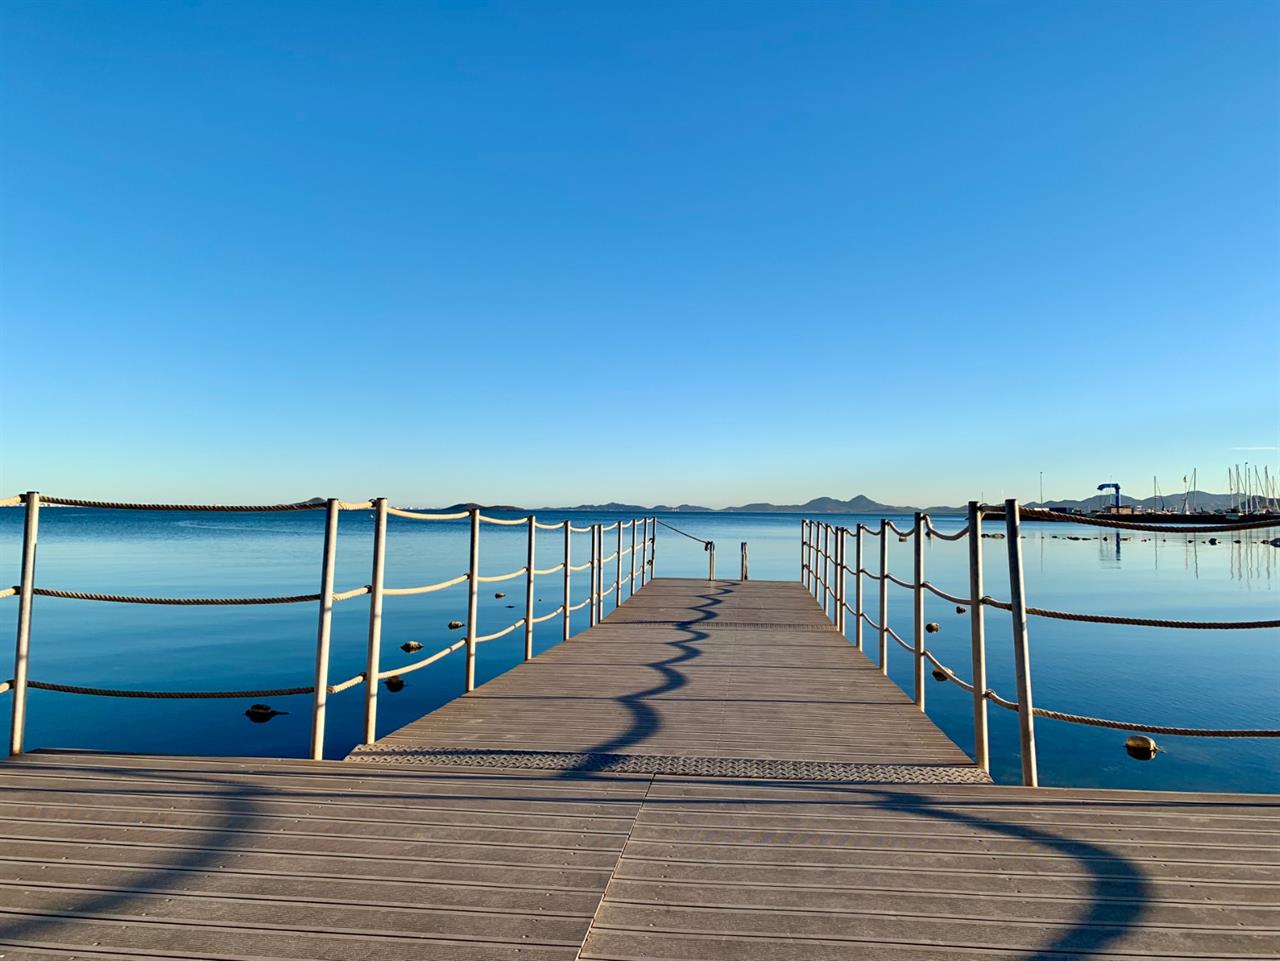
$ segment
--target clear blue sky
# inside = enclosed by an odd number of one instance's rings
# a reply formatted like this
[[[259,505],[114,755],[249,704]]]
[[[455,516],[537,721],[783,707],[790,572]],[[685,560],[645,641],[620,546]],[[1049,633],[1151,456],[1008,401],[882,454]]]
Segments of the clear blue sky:
[[[1280,6],[1273,2],[1049,3],[145,3],[8,1],[0,6],[0,493],[28,488],[79,496],[240,500],[385,494],[406,503],[792,500],[863,493],[891,502],[957,502],[981,494],[1035,497],[1039,470],[1049,496],[1081,496],[1113,477],[1142,494],[1156,473],[1169,491],[1196,465],[1205,488],[1222,490],[1228,462],[1277,463],[1280,411]]]

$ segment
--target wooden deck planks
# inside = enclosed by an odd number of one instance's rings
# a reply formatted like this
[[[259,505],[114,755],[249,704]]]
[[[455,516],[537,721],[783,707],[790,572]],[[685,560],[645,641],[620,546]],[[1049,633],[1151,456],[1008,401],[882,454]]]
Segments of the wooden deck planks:
[[[650,779],[625,776],[493,771],[467,775],[413,770],[385,771],[342,763],[141,757],[36,753],[4,764],[0,805],[0,956],[11,950],[79,953],[84,947],[105,956],[385,959],[575,958]]]
[[[0,765],[0,960],[161,958],[476,961],[774,961],[1112,961],[1280,958],[1280,797],[1021,788],[968,782],[969,760],[832,628],[799,585],[659,580],[588,632],[357,753],[360,763],[37,752]],[[672,775],[681,762],[730,758],[765,764],[864,765],[868,773],[823,779]],[[648,763],[644,775],[580,770],[582,757]],[[533,765],[514,770],[490,766],[518,754]],[[922,772],[935,783],[884,783],[888,773],[910,782]]]
[[[655,580],[596,627],[353,754],[355,758],[406,761],[461,750],[477,753],[511,751],[738,758],[909,766],[954,766],[973,769],[972,761],[832,626],[799,583]]]

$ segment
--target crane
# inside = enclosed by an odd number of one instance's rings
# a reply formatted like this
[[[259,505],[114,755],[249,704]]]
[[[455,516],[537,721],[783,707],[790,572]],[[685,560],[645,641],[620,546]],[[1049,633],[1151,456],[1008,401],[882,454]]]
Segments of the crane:
[[[1117,508],[1121,507],[1120,484],[1114,483],[1102,483],[1097,486],[1097,491],[1103,491],[1107,489],[1114,489],[1114,507]]]

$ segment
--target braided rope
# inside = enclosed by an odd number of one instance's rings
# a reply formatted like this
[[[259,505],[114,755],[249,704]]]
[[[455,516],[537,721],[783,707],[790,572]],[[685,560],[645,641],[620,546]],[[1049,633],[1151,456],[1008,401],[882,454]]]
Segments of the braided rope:
[[[950,594],[938,588],[926,579],[921,586],[943,599],[959,605],[972,605],[972,599],[967,597],[962,597]]]
[[[1280,620],[1240,621],[1183,621],[1179,620],[1073,613],[1030,607],[1025,608],[1026,614],[1053,619],[1080,622],[1104,624],[1182,629],[1228,630],[1270,628],[1280,627]],[[1012,604],[984,596],[982,603],[1005,611],[1012,610]]]
[[[911,590],[915,590],[917,587],[916,583],[906,582],[901,580],[895,576],[886,572],[885,577],[891,582],[901,587]]]
[[[574,612],[584,607],[594,599],[594,597],[589,597],[578,604],[568,607],[569,612]]]
[[[0,500],[0,508],[6,507],[17,506],[25,502],[25,495],[20,494],[5,498]]]
[[[466,640],[462,639],[443,649],[425,658],[406,666],[381,671],[377,674],[380,681],[393,676],[401,676],[427,667],[457,650],[466,644]]]
[[[268,505],[198,505],[115,502],[65,498],[40,495],[41,504],[104,509],[162,511],[199,512],[254,513],[323,510],[327,505],[324,500]],[[15,503],[25,503],[26,494],[0,502],[0,506],[11,506]]]
[[[967,525],[958,531],[950,534],[939,531],[934,525],[932,519],[926,514],[924,518],[928,536],[937,537],[940,539],[948,541],[958,541],[968,536],[970,532],[969,526]]]
[[[578,533],[588,532],[592,530],[592,526],[580,527],[575,527],[570,522],[566,521],[570,531]]]
[[[552,567],[544,569],[539,569],[535,568],[533,572],[536,575],[548,575],[563,570],[564,566],[564,562],[562,562]]]
[[[861,616],[863,620],[869,627],[878,632],[879,632],[881,628],[879,624],[873,620],[872,620],[870,616],[864,612]]]
[[[391,515],[412,519],[432,521],[447,521],[465,518],[469,516],[469,511],[446,513],[428,513],[388,507],[387,512]]]
[[[373,588],[368,585],[342,592],[333,594],[331,599],[335,602],[339,602],[359,596],[371,593]]]
[[[480,514],[479,519],[481,522],[504,526],[526,525],[528,522],[528,516],[514,519],[509,519],[492,517]]]
[[[8,680],[0,683],[0,694],[6,693],[12,689],[12,680]]]
[[[474,638],[477,644],[500,638],[510,633],[525,623],[525,619],[521,618],[509,626],[497,632]]]
[[[537,529],[548,530],[556,530],[563,529],[569,522],[566,520],[558,523],[546,524],[539,522],[535,519],[534,524]]]
[[[592,566],[591,562],[587,562],[580,565],[570,565],[569,570],[572,572],[576,572],[584,570]]]
[[[1022,519],[1064,522],[1118,529],[1160,533],[1226,533],[1234,531],[1280,527],[1280,517],[1246,521],[1230,524],[1199,526],[1189,526],[1165,524],[1143,524],[1079,515],[1066,514],[1038,508],[1019,508],[1019,514]],[[1000,513],[1004,508],[997,508]]]
[[[621,525],[621,521],[617,521],[608,525],[604,525],[599,528],[600,533],[605,533],[613,530],[617,528]]]
[[[914,525],[905,531],[898,528],[894,522],[888,518],[883,521],[885,528],[892,531],[902,538],[907,538],[915,534],[918,528]]]
[[[448,588],[469,580],[469,574],[464,574],[449,580],[425,586],[404,588],[384,588],[384,596],[403,596],[430,593]]]
[[[891,637],[905,650],[914,654],[915,650],[914,646],[904,640],[890,627],[885,627],[884,632]]]
[[[1280,737],[1280,730],[1258,729],[1208,729],[1140,724],[1074,714],[1034,707],[1031,712],[1036,716],[1089,726],[1111,729],[1177,736],[1239,738],[1265,738]],[[1005,708],[1014,711],[1019,709],[1018,702],[1008,701],[989,689],[984,692],[984,697]]]
[[[340,510],[353,511],[371,510],[374,506],[373,501],[351,502],[338,501],[337,506]]]
[[[655,518],[656,523],[688,538],[704,545],[704,546],[712,542],[704,540],[686,532],[664,521],[660,518]]]
[[[33,594],[66,599],[126,603],[185,606],[261,605],[311,602],[321,599],[319,594],[272,597],[216,598],[173,598],[117,595],[69,591],[41,588],[33,588]]]
[[[963,680],[948,667],[940,662],[933,654],[932,652],[926,649],[923,653],[925,657],[933,663],[937,669],[941,670],[946,675],[946,679],[956,684],[968,692],[973,693],[975,689],[973,684]]]
[[[524,575],[528,573],[528,567],[522,567],[514,571],[502,575],[486,576],[477,575],[476,580],[477,583],[495,583],[509,580]]]
[[[564,606],[561,605],[544,615],[534,618],[530,623],[535,625],[549,620],[564,613]]]
[[[314,686],[290,688],[237,691],[147,691],[108,689],[52,683],[29,680],[26,685],[31,688],[71,694],[140,699],[242,699],[288,696],[314,693]]]
[[[21,588],[20,585],[0,590],[0,598],[13,596],[19,593]]]

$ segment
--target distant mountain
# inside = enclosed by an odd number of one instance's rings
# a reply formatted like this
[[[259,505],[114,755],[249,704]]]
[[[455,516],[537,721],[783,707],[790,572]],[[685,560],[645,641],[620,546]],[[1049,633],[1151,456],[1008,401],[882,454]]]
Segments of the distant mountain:
[[[932,515],[964,514],[966,506],[935,505],[923,508],[904,505],[889,505],[860,494],[846,500],[829,497],[818,497],[802,504],[776,504],[769,502],[758,502],[717,509],[689,504],[648,506],[615,502],[600,504],[582,504],[570,507],[543,507],[532,509],[533,513],[583,512],[588,513],[759,513],[900,515],[922,510]],[[1081,500],[1061,499],[1027,503],[1023,506],[1086,511],[1102,509],[1113,502],[1113,496],[1107,492]],[[1143,509],[1181,510],[1182,494],[1158,498],[1135,499],[1122,494],[1121,503]],[[1198,510],[1225,510],[1232,506],[1232,495],[1195,491],[1188,498]],[[465,503],[443,508],[418,508],[427,511],[455,512],[477,508],[484,510],[520,513],[529,513],[531,509],[506,505],[484,505]]]

